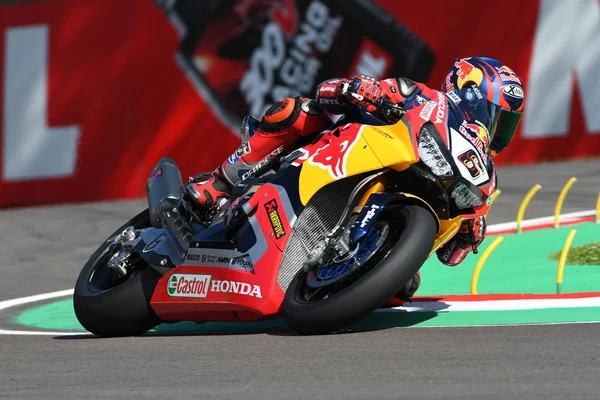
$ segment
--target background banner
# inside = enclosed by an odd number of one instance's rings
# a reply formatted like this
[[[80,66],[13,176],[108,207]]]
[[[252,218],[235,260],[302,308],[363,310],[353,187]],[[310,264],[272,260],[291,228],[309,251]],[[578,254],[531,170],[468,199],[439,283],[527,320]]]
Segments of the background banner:
[[[154,164],[163,156],[173,157],[185,175],[213,169],[239,146],[238,128],[242,117],[250,112],[258,116],[278,98],[293,95],[313,96],[315,86],[326,78],[366,73],[375,77],[406,76],[438,89],[454,59],[476,55],[493,57],[510,66],[523,80],[526,99],[525,114],[513,144],[496,159],[498,165],[530,163],[600,155],[600,55],[600,4],[598,0],[567,2],[560,0],[482,2],[478,0],[411,2],[386,0],[95,0],[57,0],[0,5],[0,147],[0,206],[6,206],[137,198],[145,194],[145,181]]]

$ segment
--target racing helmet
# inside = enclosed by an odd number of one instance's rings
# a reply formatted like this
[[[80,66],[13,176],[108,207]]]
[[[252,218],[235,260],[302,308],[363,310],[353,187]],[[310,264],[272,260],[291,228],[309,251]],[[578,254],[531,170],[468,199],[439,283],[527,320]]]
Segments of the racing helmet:
[[[485,128],[489,136],[489,154],[494,157],[505,149],[513,137],[522,115],[524,104],[524,92],[520,78],[509,67],[494,59],[483,57],[471,57],[456,59],[442,85],[442,91],[447,93],[448,97],[463,111],[467,114],[467,118]]]

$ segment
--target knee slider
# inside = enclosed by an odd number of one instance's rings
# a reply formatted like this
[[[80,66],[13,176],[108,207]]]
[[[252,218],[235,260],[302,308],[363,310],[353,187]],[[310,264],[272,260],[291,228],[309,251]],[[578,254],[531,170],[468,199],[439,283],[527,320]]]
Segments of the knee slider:
[[[261,122],[261,129],[266,132],[278,132],[288,128],[294,124],[300,115],[302,107],[302,103],[299,98],[285,98],[273,104],[265,113]]]

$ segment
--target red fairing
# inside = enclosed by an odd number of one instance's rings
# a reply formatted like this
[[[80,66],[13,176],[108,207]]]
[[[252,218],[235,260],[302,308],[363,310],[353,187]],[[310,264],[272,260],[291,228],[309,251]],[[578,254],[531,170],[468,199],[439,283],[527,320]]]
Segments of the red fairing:
[[[447,97],[441,92],[427,88],[426,96],[432,99],[431,100],[411,109],[404,115],[404,119],[409,121],[413,127],[412,131],[413,139],[413,143],[418,143],[417,138],[420,128],[425,122],[429,121],[433,123],[437,129],[447,147],[449,146],[449,134],[446,122],[447,121],[448,103]]]
[[[256,241],[266,243],[264,252],[258,261],[253,260],[253,271],[248,271],[229,268],[225,266],[210,266],[202,265],[203,248],[191,248],[186,261],[161,278],[156,287],[151,300],[151,306],[161,320],[168,321],[190,320],[195,321],[253,321],[280,314],[284,293],[278,283],[278,267],[281,263],[283,249],[291,232],[288,216],[282,204],[282,199],[277,189],[267,183],[261,187],[252,199],[257,207],[256,217],[260,231],[254,230],[257,235],[263,234]],[[203,251],[209,254],[210,248]]]

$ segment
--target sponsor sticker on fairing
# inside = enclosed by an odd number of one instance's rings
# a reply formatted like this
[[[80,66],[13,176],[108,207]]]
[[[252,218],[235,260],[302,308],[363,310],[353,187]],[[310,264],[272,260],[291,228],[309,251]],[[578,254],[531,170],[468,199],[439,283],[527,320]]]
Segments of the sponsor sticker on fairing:
[[[437,105],[437,102],[433,101],[428,101],[424,106],[419,115],[424,120],[428,122],[430,118],[433,111]]]
[[[365,228],[370,221],[375,215],[376,214],[378,209],[381,207],[375,204],[372,204],[370,209],[367,212],[364,218],[360,224],[360,228]]]
[[[446,115],[447,103],[446,98],[442,92],[437,92],[438,100],[438,107],[436,113],[436,118],[435,123],[438,124],[444,122]]]
[[[262,298],[261,288],[257,285],[234,281],[226,280],[212,280],[210,287],[210,292],[231,293],[249,296],[258,298]]]
[[[278,212],[278,205],[276,199],[271,199],[273,200],[268,201],[264,206],[268,216],[274,233],[276,238],[278,239],[286,235],[280,216]]]
[[[176,297],[206,298],[208,293],[209,286],[211,279],[211,275],[197,274],[173,274],[169,280],[167,287],[168,296]]]
[[[251,271],[254,269],[254,265],[249,255],[240,253],[234,250],[220,249],[190,249],[183,264],[196,266],[225,268],[246,271]]]

